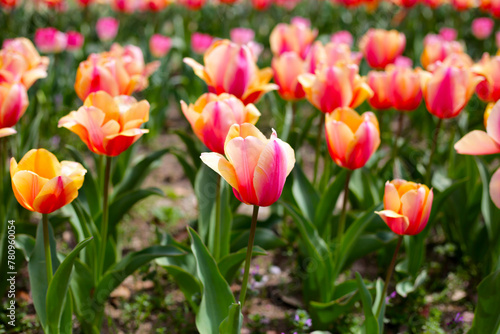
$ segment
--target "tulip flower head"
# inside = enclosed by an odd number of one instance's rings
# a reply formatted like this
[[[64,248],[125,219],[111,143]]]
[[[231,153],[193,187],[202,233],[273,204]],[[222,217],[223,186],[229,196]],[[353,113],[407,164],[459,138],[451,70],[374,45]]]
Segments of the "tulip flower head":
[[[390,99],[390,84],[391,76],[387,72],[383,71],[369,71],[367,78],[367,82],[370,87],[374,93],[372,97],[368,101],[370,105],[374,108],[379,110],[383,110],[388,109],[392,107],[392,103]]]
[[[488,38],[491,34],[493,30],[494,26],[494,21],[490,18],[482,17],[484,18],[477,18],[473,20],[471,28],[472,30],[473,35],[478,39],[484,39]]]
[[[247,44],[252,41],[253,41],[255,37],[255,33],[252,29],[246,28],[232,28],[230,32],[230,37],[232,42],[242,45]]]
[[[421,68],[414,69],[407,67],[389,65],[387,71],[389,74],[389,98],[394,108],[399,111],[412,111],[418,108],[422,99],[422,92],[420,82],[421,81],[420,76]]]
[[[353,170],[363,167],[380,145],[380,133],[378,121],[375,115],[371,112],[366,112],[360,115],[351,108],[338,108],[333,112],[326,115],[325,130],[328,149],[331,157],[338,166]]]
[[[404,34],[394,30],[389,31],[381,29],[370,29],[362,38],[359,44],[360,49],[368,63],[372,68],[379,69],[384,69],[389,64],[394,63],[395,59],[403,53],[406,45],[406,38]]]
[[[424,68],[428,69],[430,65],[434,64],[438,61],[444,61],[449,55],[454,54],[460,54],[464,53],[464,48],[462,44],[457,41],[453,40],[449,41],[447,37],[443,38],[441,35],[429,34],[424,38],[424,48],[423,52],[421,56],[421,63]]]
[[[191,39],[191,47],[194,52],[198,54],[203,54],[208,50],[215,40],[216,39],[212,36],[207,34],[198,33],[196,32],[192,34]]]
[[[423,95],[427,109],[430,113],[442,119],[446,119],[456,117],[464,108],[473,94],[477,85],[483,78],[474,75],[469,67],[461,67],[451,66],[444,64],[438,64],[435,70],[431,73],[423,71],[421,75],[421,86]]]
[[[50,27],[48,28],[39,28],[35,33],[34,41],[37,47],[41,52],[46,53],[58,53],[64,51],[67,45],[67,41],[68,39],[65,33],[57,30],[57,29]]]
[[[293,101],[301,99],[305,97],[305,93],[301,85],[298,80],[298,77],[305,72],[304,61],[294,52],[287,52],[279,56],[273,58],[272,63],[272,67],[274,74],[274,80],[279,87],[278,92],[282,98],[288,101]]]
[[[472,67],[473,72],[484,77],[484,79],[477,85],[476,92],[480,99],[486,102],[495,102],[500,100],[500,55],[491,57],[489,54],[485,53],[482,58],[480,62]]]
[[[44,149],[32,149],[17,163],[13,157],[10,164],[10,172],[14,194],[18,202],[26,209],[44,214],[50,213],[72,202],[78,195],[78,189],[82,187],[86,171],[82,165],[76,162],[65,161],[59,162],[55,155]]]
[[[358,71],[358,66],[354,64],[347,64],[343,62],[339,62],[336,66],[322,66],[316,70],[316,74],[307,73],[299,76],[299,80],[306,94],[308,101],[324,113],[329,113],[338,108],[343,107],[347,107],[354,108],[358,106],[366,99],[372,96],[373,92],[364,79],[359,76]]]
[[[279,88],[274,84],[268,83],[272,77],[272,68],[267,68],[260,70],[256,65],[253,53],[247,45],[239,45],[228,40],[218,40],[207,51],[204,56],[205,67],[191,58],[185,58],[183,62],[192,67],[196,75],[205,81],[209,87],[209,91],[217,94],[226,93],[231,94],[242,100],[246,104],[256,102],[267,92]]]
[[[380,216],[392,231],[399,235],[415,235],[421,232],[427,224],[431,212],[433,199],[433,191],[425,185],[410,182],[403,180],[397,179],[386,183],[384,197],[384,210],[376,213]]]
[[[334,33],[331,37],[331,42],[335,44],[345,44],[349,46],[350,47],[352,47],[354,42],[352,34],[348,31],[344,30]]]
[[[271,6],[271,5],[273,2],[273,0],[251,0],[252,6],[257,10],[264,10]]]
[[[84,43],[84,37],[81,33],[74,31],[69,31],[66,33],[67,41],[66,46],[66,50],[72,51],[81,49]]]
[[[59,120],[58,127],[64,127],[77,134],[80,138],[88,147],[93,152],[97,154],[109,156],[117,156],[127,149],[145,133],[148,133],[148,130],[140,128],[142,124],[149,120],[149,103],[145,100],[138,102],[133,97],[127,96],[120,96],[114,97],[103,91],[99,91],[88,96],[83,105],[78,111],[73,111]]]
[[[149,43],[149,47],[152,55],[157,58],[161,58],[167,55],[170,50],[172,46],[172,41],[170,37],[165,36],[158,34],[154,34],[150,39]]]
[[[458,34],[456,29],[447,27],[443,27],[445,28],[441,28],[439,32],[439,36],[440,36],[446,41],[452,41],[456,40]]]
[[[310,25],[308,21],[296,19],[290,24],[280,23],[271,31],[270,40],[271,49],[274,55],[278,56],[286,52],[292,51],[298,54],[304,60],[306,56],[309,48],[318,34],[318,30],[311,30]]]
[[[224,146],[227,135],[232,125],[245,123],[256,124],[261,114],[253,104],[244,105],[239,99],[232,95],[224,93],[218,96],[211,93],[205,93],[193,104],[188,105],[183,101],[181,101],[182,110],[196,135],[211,151],[224,154]]]
[[[98,36],[101,41],[109,41],[113,40],[116,36],[118,31],[119,26],[119,22],[117,19],[110,17],[105,17],[98,19],[98,20],[95,28]]]
[[[29,103],[26,89],[23,85],[18,83],[16,84],[0,83],[0,138],[11,135],[16,133],[13,127],[25,112]]]
[[[225,157],[217,153],[202,153],[201,158],[203,162],[223,177],[231,186],[236,197],[242,202],[250,205],[269,206],[276,202],[280,197],[287,177],[293,168],[295,161],[294,152],[290,145],[277,138],[277,134],[274,130],[269,140],[252,124],[244,123],[240,125],[235,124],[231,127],[225,142]]]

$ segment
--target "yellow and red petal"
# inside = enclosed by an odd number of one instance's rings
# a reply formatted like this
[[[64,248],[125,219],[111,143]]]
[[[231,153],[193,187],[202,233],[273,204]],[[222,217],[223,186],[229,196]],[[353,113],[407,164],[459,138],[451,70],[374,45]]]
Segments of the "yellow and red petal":
[[[24,170],[20,170],[12,176],[12,186],[14,194],[18,202],[25,208],[31,211],[35,211],[34,207],[34,203],[35,199],[38,195],[41,190],[49,180],[38,175],[31,171]]]
[[[200,158],[204,163],[224,178],[229,184],[232,187],[238,192],[238,182],[234,168],[226,159],[225,157],[218,153],[211,152],[209,153],[202,153]]]
[[[44,149],[32,149],[24,155],[24,156],[17,165],[17,171],[30,171],[38,175],[43,178],[50,179],[59,175],[60,175],[61,166],[58,160],[55,155],[48,151]]]
[[[37,212],[44,214],[49,214],[66,205],[73,201],[78,195],[78,184],[70,178],[65,176],[58,176],[48,181],[40,191],[34,200],[33,205],[33,209]]]
[[[395,233],[399,235],[404,235],[406,230],[408,229],[409,223],[408,218],[403,215],[397,213],[390,210],[385,210],[378,212],[374,212],[381,217],[391,230]]]

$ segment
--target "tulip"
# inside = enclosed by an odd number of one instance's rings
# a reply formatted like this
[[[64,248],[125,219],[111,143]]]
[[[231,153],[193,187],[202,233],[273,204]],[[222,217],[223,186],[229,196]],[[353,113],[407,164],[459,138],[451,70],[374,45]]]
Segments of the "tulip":
[[[140,10],[145,11],[150,10],[148,11],[158,12],[166,8],[172,1],[170,0],[142,0],[141,4],[140,5]]]
[[[421,79],[421,86],[423,95],[428,111],[439,118],[444,119],[456,117],[464,108],[473,94],[478,83],[482,80],[481,77],[475,76],[469,68],[465,67],[446,66],[442,64],[432,73],[426,72],[422,72]]]
[[[171,48],[172,44],[172,41],[170,37],[165,36],[158,34],[154,34],[150,39],[149,43],[149,47],[152,55],[157,58],[160,58],[166,56]]]
[[[295,161],[294,152],[290,145],[278,139],[274,130],[269,140],[252,124],[244,123],[232,125],[227,136],[224,147],[226,158],[218,153],[202,153],[201,158],[203,162],[223,177],[231,186],[236,197],[243,203],[259,206],[269,206],[276,202],[280,197],[287,177],[293,168]]]
[[[311,30],[307,22],[303,20],[295,19],[291,25],[281,23],[276,26],[271,33],[270,40],[271,49],[274,55],[278,56],[286,52],[292,51],[298,54],[303,60],[306,57],[308,50],[319,32],[316,30]]]
[[[26,88],[21,84],[16,84],[0,83],[0,138],[11,135],[17,132],[12,128],[18,121],[25,112],[29,103]]]
[[[205,4],[206,0],[179,0],[179,3],[191,10],[198,10],[202,8]]]
[[[185,116],[191,125],[197,137],[212,151],[217,153],[224,154],[224,144],[230,128],[233,124],[240,124],[245,123],[256,124],[261,114],[253,104],[244,105],[241,101],[234,96],[224,93],[218,96],[211,93],[205,93],[193,104],[188,105],[183,101],[181,101],[182,110]]]
[[[287,52],[278,57],[274,57],[272,61],[272,67],[274,74],[274,80],[279,87],[278,92],[282,98],[288,101],[293,101],[301,99],[305,97],[305,92],[298,80],[298,77],[305,72],[304,63],[302,59],[294,52]]]
[[[345,44],[352,48],[353,44],[353,37],[351,33],[349,31],[343,30],[344,31],[339,31],[335,33],[331,36],[331,42],[335,44]]]
[[[0,7],[11,9],[16,7],[18,2],[18,0],[0,0]]]
[[[488,38],[491,34],[493,30],[494,26],[494,21],[490,18],[483,17],[481,18],[477,18],[473,20],[471,28],[472,30],[473,35],[478,39],[484,39]]]
[[[486,129],[489,117],[490,116],[492,111],[495,104],[493,103],[488,103],[488,104],[485,110],[483,117],[483,122]]]
[[[252,6],[257,10],[264,10],[270,7],[273,2],[273,0],[251,0]]]
[[[427,224],[431,211],[433,199],[433,191],[425,185],[398,179],[386,183],[384,197],[384,210],[376,213],[380,216],[392,231],[399,235],[415,235],[421,232]]]
[[[500,18],[500,1],[496,0],[481,0],[480,3],[480,8],[485,11],[489,13],[494,17],[496,18]]]
[[[495,34],[495,41],[497,49],[499,49],[500,52],[500,31],[497,31]],[[496,54],[499,55],[500,55],[500,54]]]
[[[78,195],[78,189],[82,187],[86,171],[82,165],[76,162],[65,161],[59,162],[57,158],[51,153],[44,149],[32,150],[28,151],[18,164],[14,158],[11,159],[10,166],[10,171],[12,182],[12,187],[17,201],[26,209],[44,214],[48,214],[72,202]]]
[[[47,70],[49,63],[49,59],[46,57],[41,57],[31,42],[25,38],[15,38],[17,39],[5,40],[3,44],[3,48],[0,52],[0,82],[16,83],[20,82],[28,89],[39,79],[47,77]]]
[[[397,57],[394,63],[395,66],[400,67],[406,68],[410,68],[413,66],[413,62],[412,59],[409,58],[404,56],[401,56]]]
[[[391,30],[389,31],[381,29],[370,29],[362,38],[359,44],[360,49],[370,66],[377,69],[384,69],[389,64],[393,63],[397,57],[401,55],[405,49],[406,41],[405,35],[395,30]]]
[[[48,27],[50,28],[40,28],[35,32],[35,36],[34,40],[36,45],[39,50],[45,53],[58,53],[64,51],[67,45],[67,38],[66,34],[54,28]]]
[[[114,97],[103,91],[90,94],[86,99],[83,106],[76,111],[74,111],[59,120],[58,127],[64,127],[77,134],[80,138],[88,147],[93,152],[97,154],[109,156],[117,156],[127,149],[145,133],[149,130],[139,128],[142,124],[148,121],[149,117],[149,103],[145,100],[138,102],[132,97],[128,96],[120,96]]]
[[[396,66],[392,67],[388,66],[389,78],[389,98],[394,108],[400,111],[411,111],[417,109],[421,102],[422,98],[422,92],[420,84],[420,76],[421,68],[413,69],[408,67]]]
[[[454,8],[458,11],[464,11],[478,6],[475,4],[478,2],[475,0],[451,0],[451,3]]]
[[[444,40],[449,42],[452,41],[456,40],[457,36],[457,30],[453,28],[443,27],[445,28],[441,28],[439,32],[439,36],[441,36]]]
[[[110,0],[112,7],[115,11],[126,13],[132,13],[136,11],[139,7],[140,3],[139,0]]]
[[[88,6],[94,2],[94,0],[77,0],[78,4],[83,7],[87,7]]]
[[[244,28],[232,28],[230,32],[230,37],[232,42],[242,45],[247,44],[252,41],[253,41],[255,37],[255,33],[252,29]]]
[[[479,98],[486,102],[495,102],[500,100],[500,56],[496,56],[490,57],[490,54],[485,53],[482,58],[480,62],[476,65],[472,67],[473,72],[480,75],[485,78],[477,85],[476,91]]]
[[[331,157],[338,166],[353,170],[363,167],[380,145],[380,138],[379,125],[376,116],[371,112],[366,112],[360,115],[351,108],[339,108],[330,114],[326,115],[325,129],[328,149]]]
[[[215,39],[215,38],[210,35],[196,32],[192,34],[191,39],[191,47],[194,52],[200,54],[204,54],[210,47],[213,43]]]
[[[204,56],[205,67],[191,58],[185,58],[183,62],[192,67],[196,75],[205,81],[209,87],[209,91],[217,94],[226,93],[234,95],[246,104],[256,102],[268,91],[275,90],[278,86],[268,83],[272,77],[272,69],[270,68],[259,70],[255,62],[253,54],[247,45],[239,45],[228,40],[218,40],[207,51]]]
[[[317,70],[315,75],[308,73],[299,76],[299,80],[305,92],[307,100],[324,113],[329,113],[340,107],[349,107],[354,108],[358,106],[367,98],[372,96],[373,92],[364,80],[358,75],[358,66],[353,64],[347,64],[341,62],[334,66],[323,66]]]
[[[424,42],[424,48],[423,52],[421,56],[421,63],[424,68],[428,69],[430,65],[435,63],[438,61],[444,61],[449,55],[454,54],[463,54],[464,50],[462,44],[456,41],[448,41],[438,35],[430,34],[425,37]]]
[[[77,50],[81,49],[84,43],[84,37],[81,33],[74,31],[69,31],[66,33],[67,39],[67,44],[66,49],[70,51]]]
[[[117,19],[110,17],[105,17],[98,19],[95,29],[100,40],[104,42],[113,40],[116,36],[118,31],[119,26],[119,22]]]
[[[367,78],[367,82],[370,87],[374,93],[372,97],[368,101],[370,105],[374,108],[381,110],[388,109],[392,107],[392,103],[390,99],[390,89],[389,91],[391,77],[387,72],[369,71]]]

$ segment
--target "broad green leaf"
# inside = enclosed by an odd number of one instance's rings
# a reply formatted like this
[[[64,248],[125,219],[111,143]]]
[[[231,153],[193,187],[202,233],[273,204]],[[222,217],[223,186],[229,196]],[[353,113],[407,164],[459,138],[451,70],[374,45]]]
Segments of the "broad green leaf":
[[[229,312],[228,316],[221,324],[219,328],[219,334],[241,334],[241,329],[243,322],[243,316],[241,312],[241,305],[238,301],[238,303],[234,303],[229,306]]]
[[[204,242],[208,242],[209,231],[213,209],[215,202],[215,194],[217,186],[216,186],[219,175],[204,164],[199,170],[197,174],[194,188],[198,203],[198,229],[200,236]]]
[[[296,164],[292,172],[293,176],[293,183],[292,190],[294,198],[298,206],[305,217],[310,221],[314,221],[315,214],[317,206],[319,202],[319,196],[315,189],[302,170],[298,164]]]
[[[230,252],[230,248],[232,224],[233,217],[230,206],[230,196],[233,196],[231,188],[221,177],[220,182],[220,205],[219,218],[220,228],[219,239],[215,235],[217,204],[215,199],[213,204],[213,208],[211,212],[211,219],[209,229],[208,248],[217,261]],[[214,250],[217,243],[219,247],[219,253],[216,258]]]
[[[73,300],[71,292],[69,290],[66,296],[64,305],[62,309],[62,313],[59,326],[59,333],[64,334],[72,334],[73,332],[73,324],[72,320],[73,314]]]
[[[335,207],[337,201],[344,188],[347,171],[344,169],[342,169],[333,182],[321,196],[318,206],[315,213],[314,220],[315,225],[319,231],[323,231],[325,226],[329,223],[332,213]]]
[[[90,237],[81,242],[69,253],[57,269],[48,287],[46,299],[47,324],[50,331],[53,334],[61,332],[59,327],[61,319],[63,308],[62,308],[68,291],[68,287],[74,261],[79,252],[93,239]]]
[[[218,264],[219,269],[222,275],[229,284],[232,283],[238,271],[244,261],[245,261],[247,249],[246,247],[241,249],[237,252],[229,254],[222,258],[221,259]],[[266,251],[258,246],[254,246],[252,252],[252,256],[261,255],[267,255]]]
[[[189,180],[192,186],[194,187],[196,180],[197,171],[196,167],[192,166],[185,157],[185,153],[183,151],[179,152],[177,150],[173,150],[171,153],[176,157],[178,161],[181,165],[185,174]]]
[[[70,287],[74,302],[75,312],[80,322],[84,327],[86,323],[93,323],[94,311],[90,312],[93,308],[93,294],[95,289],[93,272],[84,262],[77,258],[74,262],[74,268],[70,282]]]
[[[497,270],[486,277],[478,286],[478,300],[471,329],[468,333],[471,334],[483,334],[487,333],[496,334],[500,334],[500,313],[498,310],[500,303],[500,270]]]
[[[396,284],[396,292],[401,296],[405,298],[407,297],[407,295],[413,292],[420,286],[424,283],[427,278],[427,274],[426,270],[423,270],[414,280],[413,277],[407,277]]]
[[[178,136],[183,142],[186,146],[188,152],[196,168],[199,169],[201,166],[201,161],[200,157],[201,153],[197,146],[198,146],[196,141],[194,141],[198,139],[192,139],[194,138],[183,131],[179,130],[173,132]]]
[[[378,321],[379,329],[379,333],[383,333],[384,331],[384,321],[386,305],[386,296],[382,294],[383,292],[384,281],[380,278],[379,277],[376,282],[376,294],[372,309],[372,310],[375,315],[379,307],[380,303],[382,303],[382,306],[377,321]]]
[[[372,298],[368,290],[365,285],[361,276],[357,271],[356,274],[356,278],[361,299],[365,318],[363,326],[364,333],[373,334],[379,334],[379,327],[378,322],[372,310]]]
[[[196,325],[200,334],[219,334],[219,327],[226,317],[228,316],[229,308],[235,301],[234,297],[227,282],[224,279],[219,270],[215,261],[197,233],[193,229],[188,228],[191,241],[192,250],[197,262],[198,277],[203,285],[203,291],[201,303],[198,314],[196,316]]]
[[[25,256],[25,260],[28,261],[35,247],[35,240],[32,236],[24,234],[17,234],[15,240],[15,244],[16,248],[21,250]]]

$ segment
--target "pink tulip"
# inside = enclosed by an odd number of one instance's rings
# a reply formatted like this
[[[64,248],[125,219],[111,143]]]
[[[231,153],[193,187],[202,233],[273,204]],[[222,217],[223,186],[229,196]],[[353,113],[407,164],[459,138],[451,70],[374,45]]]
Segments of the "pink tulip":
[[[348,31],[344,30],[343,31],[339,31],[335,33],[331,36],[331,42],[335,44],[345,44],[349,46],[350,47],[352,47],[354,42],[352,34]]]
[[[439,32],[439,36],[440,36],[446,41],[452,41],[456,40],[457,36],[457,30],[453,28],[443,27],[445,28],[441,28]]]
[[[491,34],[493,30],[494,25],[494,21],[490,18],[482,17],[483,18],[478,18],[473,20],[471,28],[472,30],[473,35],[478,39],[484,39],[488,38]]]
[[[362,38],[359,44],[360,49],[368,63],[372,68],[379,69],[384,69],[389,64],[394,63],[395,59],[403,53],[406,45],[406,38],[404,34],[394,30],[389,31],[381,29],[370,29]]]
[[[81,33],[74,31],[69,31],[66,33],[67,39],[67,45],[66,49],[70,51],[82,49],[81,48],[83,45],[84,41],[84,37]]]
[[[291,24],[279,23],[272,31],[270,37],[270,44],[273,55],[278,56],[286,52],[292,51],[298,53],[304,60],[310,47],[317,35],[319,31],[310,29],[310,25],[308,20],[301,18],[294,18]]]
[[[172,41],[170,37],[165,36],[158,34],[154,34],[150,39],[149,43],[149,47],[152,55],[157,58],[159,58],[163,57],[168,54],[170,50],[172,45]]]
[[[201,158],[203,162],[219,174],[232,186],[235,196],[242,202],[250,205],[269,206],[276,202],[280,197],[287,177],[293,168],[295,163],[294,151],[288,144],[277,138],[276,132],[274,130],[269,140],[253,125],[246,122],[240,125],[234,124],[230,129],[225,142],[225,157],[217,153],[202,153]]]
[[[116,37],[118,30],[119,26],[119,22],[117,19],[110,17],[103,17],[98,20],[96,26],[96,31],[98,36],[101,41],[108,41],[112,40]]]
[[[0,137],[8,136],[16,133],[13,127],[24,113],[27,108],[29,103],[26,89],[23,85],[18,83],[12,85],[5,83],[0,83]]]
[[[215,40],[216,39],[212,36],[207,34],[199,33],[196,32],[192,34],[191,39],[191,47],[194,52],[198,54],[203,54],[208,50]]]
[[[500,55],[491,57],[488,53],[485,53],[482,58],[481,61],[472,67],[473,72],[485,78],[477,85],[476,92],[479,98],[486,102],[495,102],[500,100]]]
[[[66,34],[54,28],[50,27],[48,28],[39,28],[35,33],[34,41],[37,47],[41,52],[48,53],[58,53],[64,51],[67,45],[67,38]]]
[[[384,71],[369,71],[367,78],[367,82],[370,87],[374,93],[372,97],[368,99],[369,104],[374,108],[380,110],[385,110],[391,108],[393,105],[390,99],[390,84],[391,78],[390,74]]]
[[[252,29],[244,28],[235,28],[231,29],[230,34],[231,41],[241,45],[247,44],[252,41],[253,41],[255,37],[255,33]]]

